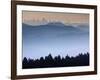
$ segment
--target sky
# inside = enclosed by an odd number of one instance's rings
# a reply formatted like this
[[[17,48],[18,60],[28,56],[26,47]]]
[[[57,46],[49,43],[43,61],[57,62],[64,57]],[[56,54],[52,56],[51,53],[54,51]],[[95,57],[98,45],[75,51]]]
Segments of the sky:
[[[25,23],[31,25],[33,25],[41,23],[44,24],[42,23],[55,22],[53,21],[57,22],[61,22],[65,24],[81,24],[79,23],[84,24],[85,23],[86,24],[87,23],[88,25],[89,21],[89,14],[85,14],[73,13],[64,13],[58,12],[60,13],[52,12],[36,12],[28,11],[24,11],[22,12],[23,16],[22,14],[23,19],[22,17],[23,23]]]
[[[23,57],[24,57],[36,59],[41,57],[42,56],[44,57],[48,55],[48,54],[52,54],[53,57],[58,55],[62,55],[60,56],[65,57],[67,55],[71,56],[75,56],[82,52],[84,53],[89,52],[89,16],[88,14],[84,14],[68,13],[60,13],[42,12],[35,12],[23,11],[22,22],[23,22],[22,29],[22,35]]]

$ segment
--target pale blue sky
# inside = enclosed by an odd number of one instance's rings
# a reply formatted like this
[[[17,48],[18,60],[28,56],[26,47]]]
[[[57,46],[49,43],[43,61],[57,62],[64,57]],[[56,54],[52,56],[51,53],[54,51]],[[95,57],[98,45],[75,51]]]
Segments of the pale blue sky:
[[[32,58],[37,59],[35,58],[40,58],[42,56],[46,56],[50,53],[54,56],[60,55],[64,57],[65,56],[68,54],[70,56],[75,56],[82,52],[84,53],[85,52],[89,52],[89,35],[88,30],[84,29],[85,30],[76,27],[70,26],[65,26],[62,24],[58,24],[61,26],[55,26],[56,22],[54,25],[54,23],[52,24],[48,24],[45,26],[46,25],[38,26],[33,27],[35,26],[24,25],[23,23],[23,57]]]

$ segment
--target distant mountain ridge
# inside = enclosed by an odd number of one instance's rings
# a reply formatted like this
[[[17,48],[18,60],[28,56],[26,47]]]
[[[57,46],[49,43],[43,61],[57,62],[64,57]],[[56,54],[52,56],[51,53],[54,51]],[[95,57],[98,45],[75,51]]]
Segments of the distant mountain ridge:
[[[77,33],[82,33],[87,32],[85,33],[89,32],[89,27],[84,25],[78,26],[79,27],[75,27],[72,25],[66,25],[60,22],[53,22],[46,24],[42,25],[38,25],[36,26],[30,25],[23,23],[22,22],[23,29],[26,28],[28,29],[26,30],[30,29],[28,30],[32,29],[30,30],[35,29],[37,32],[37,30],[41,32],[42,31],[53,31],[51,32],[55,31],[57,32],[58,31],[59,32],[67,30],[66,31],[66,32]]]

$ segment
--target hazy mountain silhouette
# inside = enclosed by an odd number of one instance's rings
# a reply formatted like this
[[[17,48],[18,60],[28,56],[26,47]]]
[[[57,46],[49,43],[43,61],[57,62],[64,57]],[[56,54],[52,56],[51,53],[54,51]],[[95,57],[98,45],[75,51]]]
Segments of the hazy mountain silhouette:
[[[70,33],[70,31],[75,32],[82,32],[82,30],[78,29],[80,28],[84,28],[85,27],[86,29],[86,26],[88,30],[88,26],[86,25],[87,26],[83,25],[80,25],[80,27],[79,26],[78,24],[78,27],[75,27],[71,25],[66,25],[60,22],[56,22],[52,23],[54,22],[43,25],[40,25],[34,26],[23,23],[22,26],[24,26],[24,28],[29,28],[30,26],[30,29],[38,29],[42,30],[40,29],[44,30],[42,29],[47,30],[57,30],[55,31],[60,30],[61,31],[62,30],[66,30],[67,29]],[[83,32],[84,32],[85,31],[83,31]]]
[[[52,22],[52,23],[49,23],[44,25],[32,26],[32,25],[28,25],[24,23],[22,25],[23,26],[23,30],[26,30],[27,32],[30,32],[31,31],[32,32],[32,31],[35,33],[36,32],[38,33],[39,32],[39,33],[42,33],[44,36],[45,34],[49,34],[50,33],[50,34],[56,35],[57,32],[59,32],[61,34],[65,33],[65,34],[68,34],[69,35],[69,34],[74,34],[75,35],[75,34],[84,34],[84,33],[88,33],[88,32],[84,31],[84,29],[86,30],[87,29],[87,31],[88,31],[88,26],[85,26],[85,25],[81,25],[77,27],[75,27],[71,25],[66,25],[60,22]],[[61,32],[62,32],[62,33]],[[43,33],[44,33],[44,34]]]

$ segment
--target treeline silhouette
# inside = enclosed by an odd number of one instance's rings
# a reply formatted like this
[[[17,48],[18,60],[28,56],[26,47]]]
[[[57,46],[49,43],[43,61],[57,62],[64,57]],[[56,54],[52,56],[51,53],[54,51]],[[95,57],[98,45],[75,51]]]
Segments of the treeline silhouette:
[[[68,55],[64,57],[63,56],[62,59],[60,55],[56,56],[55,55],[54,59],[50,53],[49,55],[44,57],[40,57],[40,59],[34,59],[36,60],[32,59],[26,59],[28,58],[24,57],[22,63],[22,67],[23,69],[34,68],[40,68],[55,67],[64,67],[79,66],[88,66],[89,64],[89,53],[88,52],[83,54],[81,53],[78,55],[74,57],[69,57]]]

